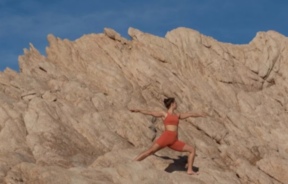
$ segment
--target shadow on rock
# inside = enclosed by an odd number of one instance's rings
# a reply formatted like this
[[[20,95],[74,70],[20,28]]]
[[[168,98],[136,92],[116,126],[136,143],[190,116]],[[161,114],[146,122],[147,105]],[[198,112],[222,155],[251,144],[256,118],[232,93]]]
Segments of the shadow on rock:
[[[175,159],[165,156],[160,156],[154,155],[156,156],[163,159],[168,160],[173,160],[174,162],[170,164],[169,164],[167,168],[165,168],[165,171],[171,173],[175,171],[187,171],[187,158],[188,160],[187,156],[179,156],[177,157],[179,158]],[[194,166],[192,168],[194,172],[198,172],[199,170],[199,168]]]

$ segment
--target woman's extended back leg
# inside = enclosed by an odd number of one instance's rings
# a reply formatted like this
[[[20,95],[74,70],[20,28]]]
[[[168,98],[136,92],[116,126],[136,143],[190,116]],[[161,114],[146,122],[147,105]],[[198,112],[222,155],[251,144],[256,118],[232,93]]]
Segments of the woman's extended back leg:
[[[154,143],[149,149],[141,153],[135,158],[132,160],[136,161],[140,161],[153,154],[163,148],[161,147],[156,143]]]

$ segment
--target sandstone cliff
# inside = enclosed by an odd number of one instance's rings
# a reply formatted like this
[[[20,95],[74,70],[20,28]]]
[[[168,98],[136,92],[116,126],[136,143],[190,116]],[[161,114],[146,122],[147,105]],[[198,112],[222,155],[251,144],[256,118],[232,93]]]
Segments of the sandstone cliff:
[[[256,37],[247,45],[235,45],[219,42],[196,31],[185,28],[178,28],[167,33],[164,39],[130,28],[129,33],[131,40],[127,40],[111,29],[104,29],[104,33],[85,35],[75,41],[63,40],[48,34],[49,45],[46,49],[47,56],[43,56],[31,45],[29,50],[25,49],[23,55],[19,57],[20,73],[8,69],[0,73],[0,182],[9,184],[24,183],[30,184],[111,183],[151,183],[179,184],[190,183],[209,184],[214,183],[225,184],[288,184],[288,115],[288,38],[273,31],[257,33]],[[188,176],[185,171],[186,154],[172,151],[167,148],[141,162],[131,161],[137,154],[147,148],[163,129],[161,120],[139,114],[132,114],[127,108],[138,107],[153,109],[163,108],[162,99],[168,96],[176,97],[179,111],[200,110],[204,109],[209,112],[209,116],[202,118],[190,118],[180,123],[180,139],[197,147],[197,154],[195,165],[201,174],[197,176]]]

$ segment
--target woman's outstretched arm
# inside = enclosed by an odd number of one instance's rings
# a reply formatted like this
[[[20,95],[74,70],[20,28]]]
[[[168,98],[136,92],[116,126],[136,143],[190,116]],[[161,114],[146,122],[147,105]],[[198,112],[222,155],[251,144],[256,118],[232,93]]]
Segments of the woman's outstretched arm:
[[[184,113],[180,113],[179,115],[179,119],[185,119],[191,117],[204,117],[208,115],[207,113],[203,112],[188,112]]]
[[[136,109],[130,109],[131,112],[137,112],[141,113],[145,115],[151,115],[155,117],[165,117],[165,112],[163,111],[152,111],[148,110]]]

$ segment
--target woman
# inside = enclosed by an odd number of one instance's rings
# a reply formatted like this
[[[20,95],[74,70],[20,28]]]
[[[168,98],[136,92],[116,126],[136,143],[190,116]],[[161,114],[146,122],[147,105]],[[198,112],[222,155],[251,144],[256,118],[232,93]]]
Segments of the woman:
[[[164,103],[167,109],[168,109],[167,112],[161,111],[156,111],[158,112],[136,109],[132,109],[129,111],[134,112],[138,112],[147,115],[151,115],[155,117],[161,117],[163,120],[165,126],[165,130],[162,134],[153,144],[149,149],[143,152],[137,156],[134,160],[136,161],[140,161],[144,159],[150,155],[155,153],[161,149],[167,146],[172,149],[177,151],[184,152],[189,152],[188,161],[188,166],[187,173],[193,175],[198,173],[193,171],[192,168],[195,156],[195,148],[179,140],[178,139],[178,129],[179,119],[185,119],[189,117],[201,117],[206,116],[206,113],[195,113],[191,112],[178,114],[174,113],[174,111],[177,107],[177,104],[174,98],[166,98],[165,100],[164,98]]]

